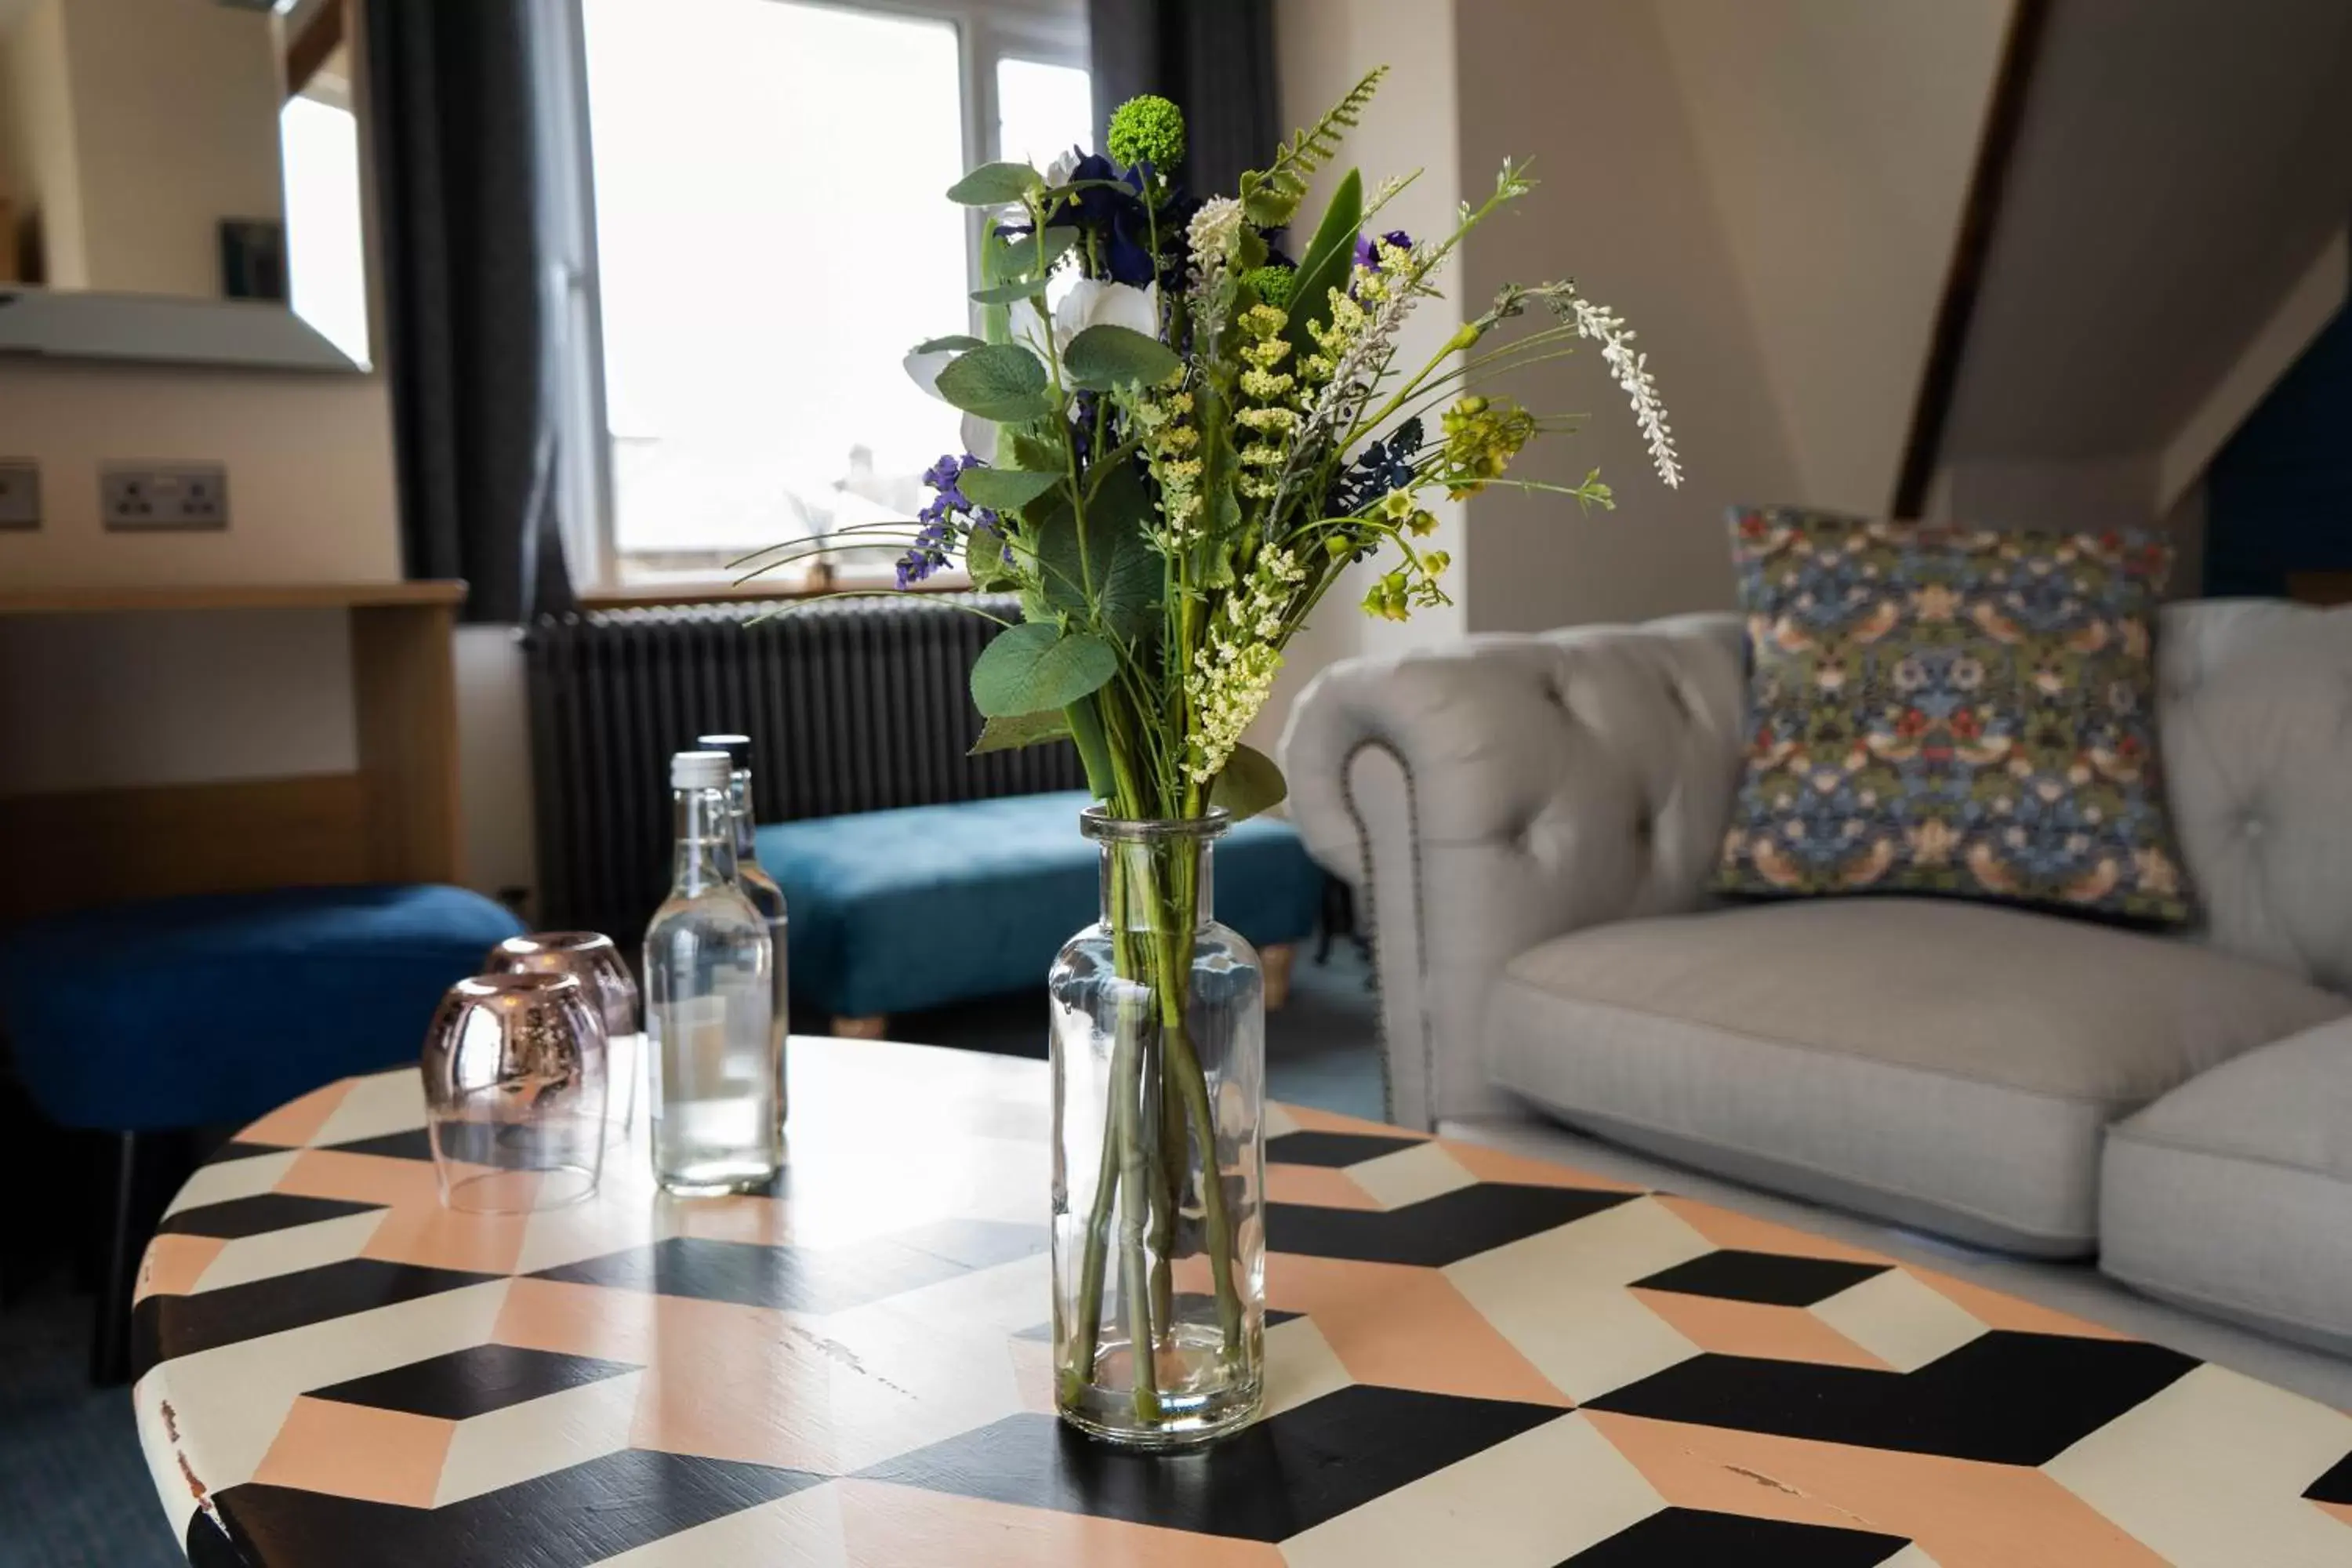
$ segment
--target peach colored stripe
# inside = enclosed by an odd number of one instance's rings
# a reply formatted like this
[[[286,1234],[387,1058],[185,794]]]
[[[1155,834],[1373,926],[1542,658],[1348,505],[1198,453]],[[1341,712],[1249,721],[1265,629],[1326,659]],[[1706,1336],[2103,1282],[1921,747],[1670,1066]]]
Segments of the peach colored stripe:
[[[1361,1383],[1447,1394],[1566,1406],[1570,1403],[1436,1269],[1280,1254],[1266,1261],[1270,1307],[1308,1313],[1351,1377]]]
[[[646,1364],[656,1350],[656,1310],[665,1299],[645,1292],[520,1277],[510,1283],[493,1332],[495,1343]]]
[[[1588,1410],[1584,1415],[1659,1489],[1670,1503],[1872,1530],[1913,1540],[1941,1568],[2163,1568],[2164,1559],[2038,1469],[1684,1425]]]
[[[677,1234],[703,1238],[767,1246],[787,1245],[793,1240],[793,1231],[786,1204],[761,1196],[735,1196],[698,1200],[677,1205],[679,1215]]]
[[[1033,1568],[1040,1563],[1086,1563],[1087,1568],[1280,1568],[1285,1559],[1277,1547],[1267,1543],[1192,1533],[961,1497],[875,1481],[846,1479],[833,1483],[838,1489],[848,1562],[855,1568],[908,1568],[915,1564],[954,1564],[956,1568]]]
[[[839,1430],[832,1390],[836,1370],[854,1385],[865,1381],[856,1369],[837,1361],[824,1338],[772,1310],[525,1278],[512,1281],[494,1332],[498,1342],[646,1365],[630,1438],[634,1447],[790,1468],[833,1469]],[[905,1405],[910,1396],[899,1390],[887,1396]]]
[[[1301,1130],[1364,1133],[1402,1138],[1423,1139],[1426,1135],[1388,1124],[1317,1109],[1286,1103],[1282,1106]]]
[[[315,1137],[344,1099],[353,1080],[346,1079],[327,1086],[285,1104],[248,1125],[237,1135],[240,1142],[287,1147],[302,1146]]]
[[[1660,1194],[1656,1199],[1719,1247],[1830,1259],[1882,1264],[1893,1261],[1882,1254],[1685,1197]]]
[[[1481,1181],[1616,1192],[1639,1192],[1647,1190],[1640,1185],[1609,1179],[1555,1163],[1470,1142],[1444,1139],[1442,1145],[1463,1167]]]
[[[142,1260],[134,1292],[134,1302],[152,1294],[185,1295],[192,1293],[200,1277],[227,1244],[223,1238],[180,1234],[159,1234],[152,1239]]]
[[[480,1215],[444,1208],[433,1166],[426,1162],[329,1150],[308,1150],[296,1158],[278,1184],[278,1192],[383,1205],[391,1208],[360,1256],[426,1267],[504,1274],[514,1270],[530,1219],[523,1215]]]
[[[1265,1166],[1266,1195],[1271,1202],[1358,1210],[1379,1210],[1382,1205],[1342,1168],[1270,1163]]]
[[[1629,1293],[1703,1350],[1717,1353],[1891,1371],[1885,1362],[1847,1339],[1820,1317],[1801,1308],[1711,1298],[1656,1289],[1633,1289]]]
[[[1916,1279],[1948,1298],[1992,1329],[2117,1341],[2131,1341],[2132,1335],[1979,1285],[1907,1263],[1904,1268]]]
[[[1052,1344],[1045,1340],[1014,1339],[1007,1341],[1022,1408],[1034,1413],[1051,1415],[1055,1412],[1055,1382]]]
[[[2316,1500],[2305,1500],[2312,1501],[2313,1505],[2348,1527],[2352,1527],[2352,1504],[2328,1502]]]
[[[298,1397],[253,1479],[258,1483],[421,1509],[431,1508],[456,1426],[452,1422],[416,1415],[305,1397]]]

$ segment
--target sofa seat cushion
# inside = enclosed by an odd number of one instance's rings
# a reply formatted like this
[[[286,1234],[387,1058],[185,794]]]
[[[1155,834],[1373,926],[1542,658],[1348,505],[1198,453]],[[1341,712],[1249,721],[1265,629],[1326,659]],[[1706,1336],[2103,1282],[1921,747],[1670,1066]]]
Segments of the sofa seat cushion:
[[[1486,1041],[1495,1081],[1569,1121],[1707,1169],[1984,1244],[2053,1257],[2088,1253],[2096,1237],[2096,1180],[2103,1129],[2190,1077],[2252,1047],[2352,1011],[2352,1002],[2280,972],[2181,942],[2067,919],[1949,900],[1887,898],[1754,905],[1595,928],[1537,947],[1509,964],[1489,1007]]]
[[[479,972],[488,949],[525,928],[503,905],[466,889],[443,886],[356,885],[187,897],[96,908],[22,924],[0,933],[0,1023],[26,1089],[48,1117],[66,1125],[125,1131],[242,1122],[335,1079],[415,1061],[435,1008],[449,984]]]
[[[899,1013],[1042,985],[1059,949],[1099,913],[1098,848],[1080,835],[1080,814],[1091,801],[1086,792],[1056,792],[846,815],[762,826],[757,835],[761,861],[784,889],[789,915],[788,976],[795,1003],[835,1016],[863,1017]],[[1261,816],[1234,826],[1213,850],[1213,900],[1216,918],[1260,947],[1297,941],[1311,932],[1319,911],[1323,879],[1288,821]]]
[[[2352,1355],[2352,1021],[2338,1021],[2252,1051],[2183,1085],[2108,1132],[2101,1188],[2101,1267],[2113,1276],[2143,1290]]]

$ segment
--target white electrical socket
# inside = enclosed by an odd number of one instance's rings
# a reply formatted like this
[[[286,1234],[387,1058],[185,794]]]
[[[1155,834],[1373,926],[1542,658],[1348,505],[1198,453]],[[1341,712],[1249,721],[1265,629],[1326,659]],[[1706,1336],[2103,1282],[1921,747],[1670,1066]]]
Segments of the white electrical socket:
[[[0,459],[0,530],[37,530],[41,524],[41,502],[38,464],[32,459]]]
[[[203,463],[136,464],[107,463],[100,469],[101,516],[104,528],[110,531],[225,530],[229,522],[226,469],[224,465]]]

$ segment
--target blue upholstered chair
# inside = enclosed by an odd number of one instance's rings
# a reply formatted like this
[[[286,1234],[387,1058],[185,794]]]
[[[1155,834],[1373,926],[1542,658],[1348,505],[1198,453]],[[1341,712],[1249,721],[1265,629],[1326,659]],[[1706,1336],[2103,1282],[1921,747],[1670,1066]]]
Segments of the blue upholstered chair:
[[[56,1123],[117,1134],[120,1143],[107,1275],[101,1282],[93,1375],[118,1382],[122,1372],[131,1289],[141,1251],[175,1173],[160,1168],[176,1130],[243,1124],[292,1098],[342,1078],[414,1060],[434,1008],[448,984],[478,972],[487,949],[524,928],[505,907],[472,892],[444,886],[359,885],[198,896],[91,909],[42,919],[0,931],[0,1026],[28,1096]]]
[[[1098,847],[1079,834],[1079,816],[1091,797],[1076,791],[1007,796],[802,820],[759,829],[761,862],[783,888],[790,910],[789,975],[796,1005],[831,1016],[834,1034],[878,1037],[887,1016],[1041,985],[1062,943],[1099,914]],[[1264,816],[1237,824],[1215,845],[1213,900],[1217,919],[1247,937],[1266,960],[1267,1005],[1278,1006],[1286,985],[1291,946],[1313,932],[1326,881],[1288,821]]]

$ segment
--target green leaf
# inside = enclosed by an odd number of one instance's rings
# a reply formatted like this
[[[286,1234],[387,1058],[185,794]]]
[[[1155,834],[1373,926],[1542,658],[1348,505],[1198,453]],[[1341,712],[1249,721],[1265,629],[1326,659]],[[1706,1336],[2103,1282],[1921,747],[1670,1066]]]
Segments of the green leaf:
[[[1026,434],[1015,433],[1010,445],[1013,461],[1008,466],[1033,471],[1058,471],[1064,459],[1059,447],[1052,442]]]
[[[1117,675],[1118,655],[1109,643],[1087,632],[1065,633],[1049,622],[1028,622],[1010,628],[991,641],[974,665],[970,681],[974,702],[984,718],[1019,716],[1064,708],[1099,689]]]
[[[1286,796],[1286,783],[1276,763],[1248,745],[1237,745],[1212,786],[1209,804],[1225,809],[1236,822],[1256,816],[1281,803]]]
[[[1013,750],[1071,737],[1066,718],[1058,710],[1049,710],[1029,714],[987,718],[981,734],[968,754],[975,756],[995,752]]]
[[[1007,305],[1035,297],[1043,293],[1046,286],[1043,279],[1034,281],[1024,280],[1001,284],[972,290],[968,297],[974,302],[984,305]]]
[[[1008,242],[1004,254],[1006,262],[1024,275],[1043,276],[1060,258],[1073,249],[1081,237],[1076,229],[1066,226],[1055,226],[1045,230],[1042,247],[1034,235]]]
[[[991,207],[1019,202],[1031,192],[1043,187],[1043,176],[1030,165],[1022,163],[994,162],[975,168],[949,188],[947,195],[950,201],[967,206]]]
[[[1314,344],[1307,330],[1309,321],[1327,322],[1330,315],[1330,290],[1345,288],[1352,265],[1362,210],[1362,184],[1360,173],[1351,169],[1341,180],[1301,264],[1294,289],[1291,313],[1286,334],[1300,355],[1312,351]]]
[[[1111,763],[1108,745],[1097,700],[1089,698],[1071,705],[1066,713],[1074,742],[1079,753],[1090,792],[1097,800],[1109,800],[1115,789],[1116,774]]]
[[[1133,464],[1124,463],[1106,471],[1086,508],[1085,549],[1080,549],[1079,531],[1066,498],[1059,498],[1043,515],[1024,514],[1025,531],[1035,547],[1045,606],[1098,624],[1118,637],[1131,637],[1146,632],[1157,612],[1165,580],[1164,562],[1147,543],[1144,531],[1151,521],[1151,499]]]
[[[930,339],[918,344],[911,352],[917,354],[925,354],[942,352],[961,353],[983,346],[982,340],[963,334],[957,334]]]
[[[1018,344],[987,344],[964,353],[945,367],[937,383],[940,395],[952,405],[1001,424],[1040,417],[1053,410],[1046,371],[1032,352]]]
[[[977,506],[998,511],[1019,510],[1062,482],[1061,474],[1002,468],[974,468],[964,470],[956,487]]]
[[[1066,373],[1079,388],[1105,390],[1125,384],[1157,384],[1182,368],[1177,354],[1157,340],[1128,328],[1106,323],[1090,326],[1076,335],[1063,354]]]

